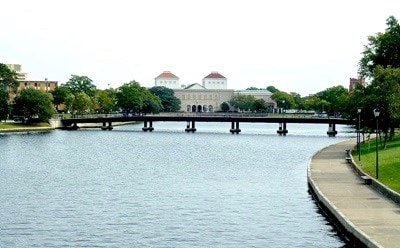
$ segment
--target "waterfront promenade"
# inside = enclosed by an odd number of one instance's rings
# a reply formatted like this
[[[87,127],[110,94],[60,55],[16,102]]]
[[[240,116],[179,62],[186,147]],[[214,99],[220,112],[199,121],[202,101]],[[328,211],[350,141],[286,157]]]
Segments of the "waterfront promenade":
[[[345,161],[345,149],[352,149],[355,145],[355,140],[349,140],[325,148],[318,152],[311,158],[308,168],[308,181],[310,188],[313,192],[319,204],[329,211],[345,229],[368,247],[400,247],[400,206],[385,197],[372,188],[371,185],[365,185],[363,181],[350,164]]]

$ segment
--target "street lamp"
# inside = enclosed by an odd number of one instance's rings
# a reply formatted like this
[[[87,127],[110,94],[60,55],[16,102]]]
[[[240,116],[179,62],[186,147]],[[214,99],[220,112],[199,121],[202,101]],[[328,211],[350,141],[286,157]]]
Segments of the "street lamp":
[[[358,125],[357,138],[357,142],[358,158],[360,162],[361,159],[361,151],[360,147],[361,139],[360,127],[361,125],[360,116],[362,109],[360,108],[357,109],[358,117]]]
[[[374,115],[376,119],[376,179],[380,178],[379,177],[379,170],[378,153],[378,118],[380,114],[380,111],[378,109],[374,109],[374,111],[373,109]]]
[[[284,109],[285,100],[282,100],[282,114],[284,118],[284,111],[285,107]]]

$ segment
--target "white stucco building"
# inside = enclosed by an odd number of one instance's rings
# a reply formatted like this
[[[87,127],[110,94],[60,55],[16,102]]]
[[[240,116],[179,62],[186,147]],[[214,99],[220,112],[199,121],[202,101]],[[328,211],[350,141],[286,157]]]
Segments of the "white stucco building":
[[[155,86],[163,86],[174,90],[175,96],[181,100],[181,107],[180,111],[187,112],[213,112],[221,110],[221,105],[224,101],[228,103],[234,94],[252,95],[257,99],[264,99],[272,110],[276,104],[271,98],[272,93],[267,90],[241,90],[237,91],[227,88],[227,78],[215,71],[203,78],[202,85],[195,83],[189,85],[183,88],[179,86],[179,78],[169,71],[165,71],[155,78]]]
[[[181,88],[180,86],[179,79],[178,77],[169,71],[165,71],[155,78],[155,86],[163,86],[172,89],[177,89]]]
[[[216,71],[213,71],[202,80],[202,85],[207,89],[227,89],[227,79]]]

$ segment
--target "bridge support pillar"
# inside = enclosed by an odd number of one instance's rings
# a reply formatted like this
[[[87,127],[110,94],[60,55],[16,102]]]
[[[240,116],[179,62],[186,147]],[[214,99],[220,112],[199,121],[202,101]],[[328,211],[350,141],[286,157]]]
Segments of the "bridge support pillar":
[[[72,130],[77,130],[79,128],[77,124],[78,123],[73,123],[73,125],[71,127]]]
[[[335,137],[337,133],[336,129],[335,128],[335,123],[329,123],[329,125],[327,133],[329,137]]]
[[[286,124],[285,122],[283,123],[279,123],[279,127],[277,131],[277,132],[280,136],[284,135],[282,136],[287,136],[285,135],[289,132],[288,131],[286,128]]]
[[[148,131],[152,132],[154,129],[152,125],[152,121],[144,121],[144,127],[141,129],[146,132]],[[148,125],[149,122],[149,127]]]
[[[187,125],[185,129],[186,132],[193,132],[193,134],[196,130],[195,125],[195,121],[187,121]]]
[[[239,127],[239,122],[231,122],[231,127],[230,132],[233,134],[238,134],[242,131],[241,130]]]
[[[108,126],[107,127],[106,122],[103,122],[101,129],[104,130],[112,130],[113,129],[112,122],[108,122]]]

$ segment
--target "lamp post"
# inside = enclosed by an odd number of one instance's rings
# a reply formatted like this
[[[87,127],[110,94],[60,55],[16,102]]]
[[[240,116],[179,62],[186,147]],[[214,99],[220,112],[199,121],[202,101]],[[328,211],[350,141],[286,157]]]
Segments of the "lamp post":
[[[358,123],[357,138],[357,142],[358,158],[360,162],[361,159],[361,147],[360,149],[361,137],[360,131],[361,121],[360,116],[362,109],[360,108],[357,109],[358,117]]]
[[[284,109],[285,100],[282,100],[282,114],[284,118],[284,111],[285,107]]]
[[[380,178],[379,177],[379,169],[378,152],[378,118],[380,114],[380,111],[378,109],[374,109],[374,115],[376,119],[376,179]]]

